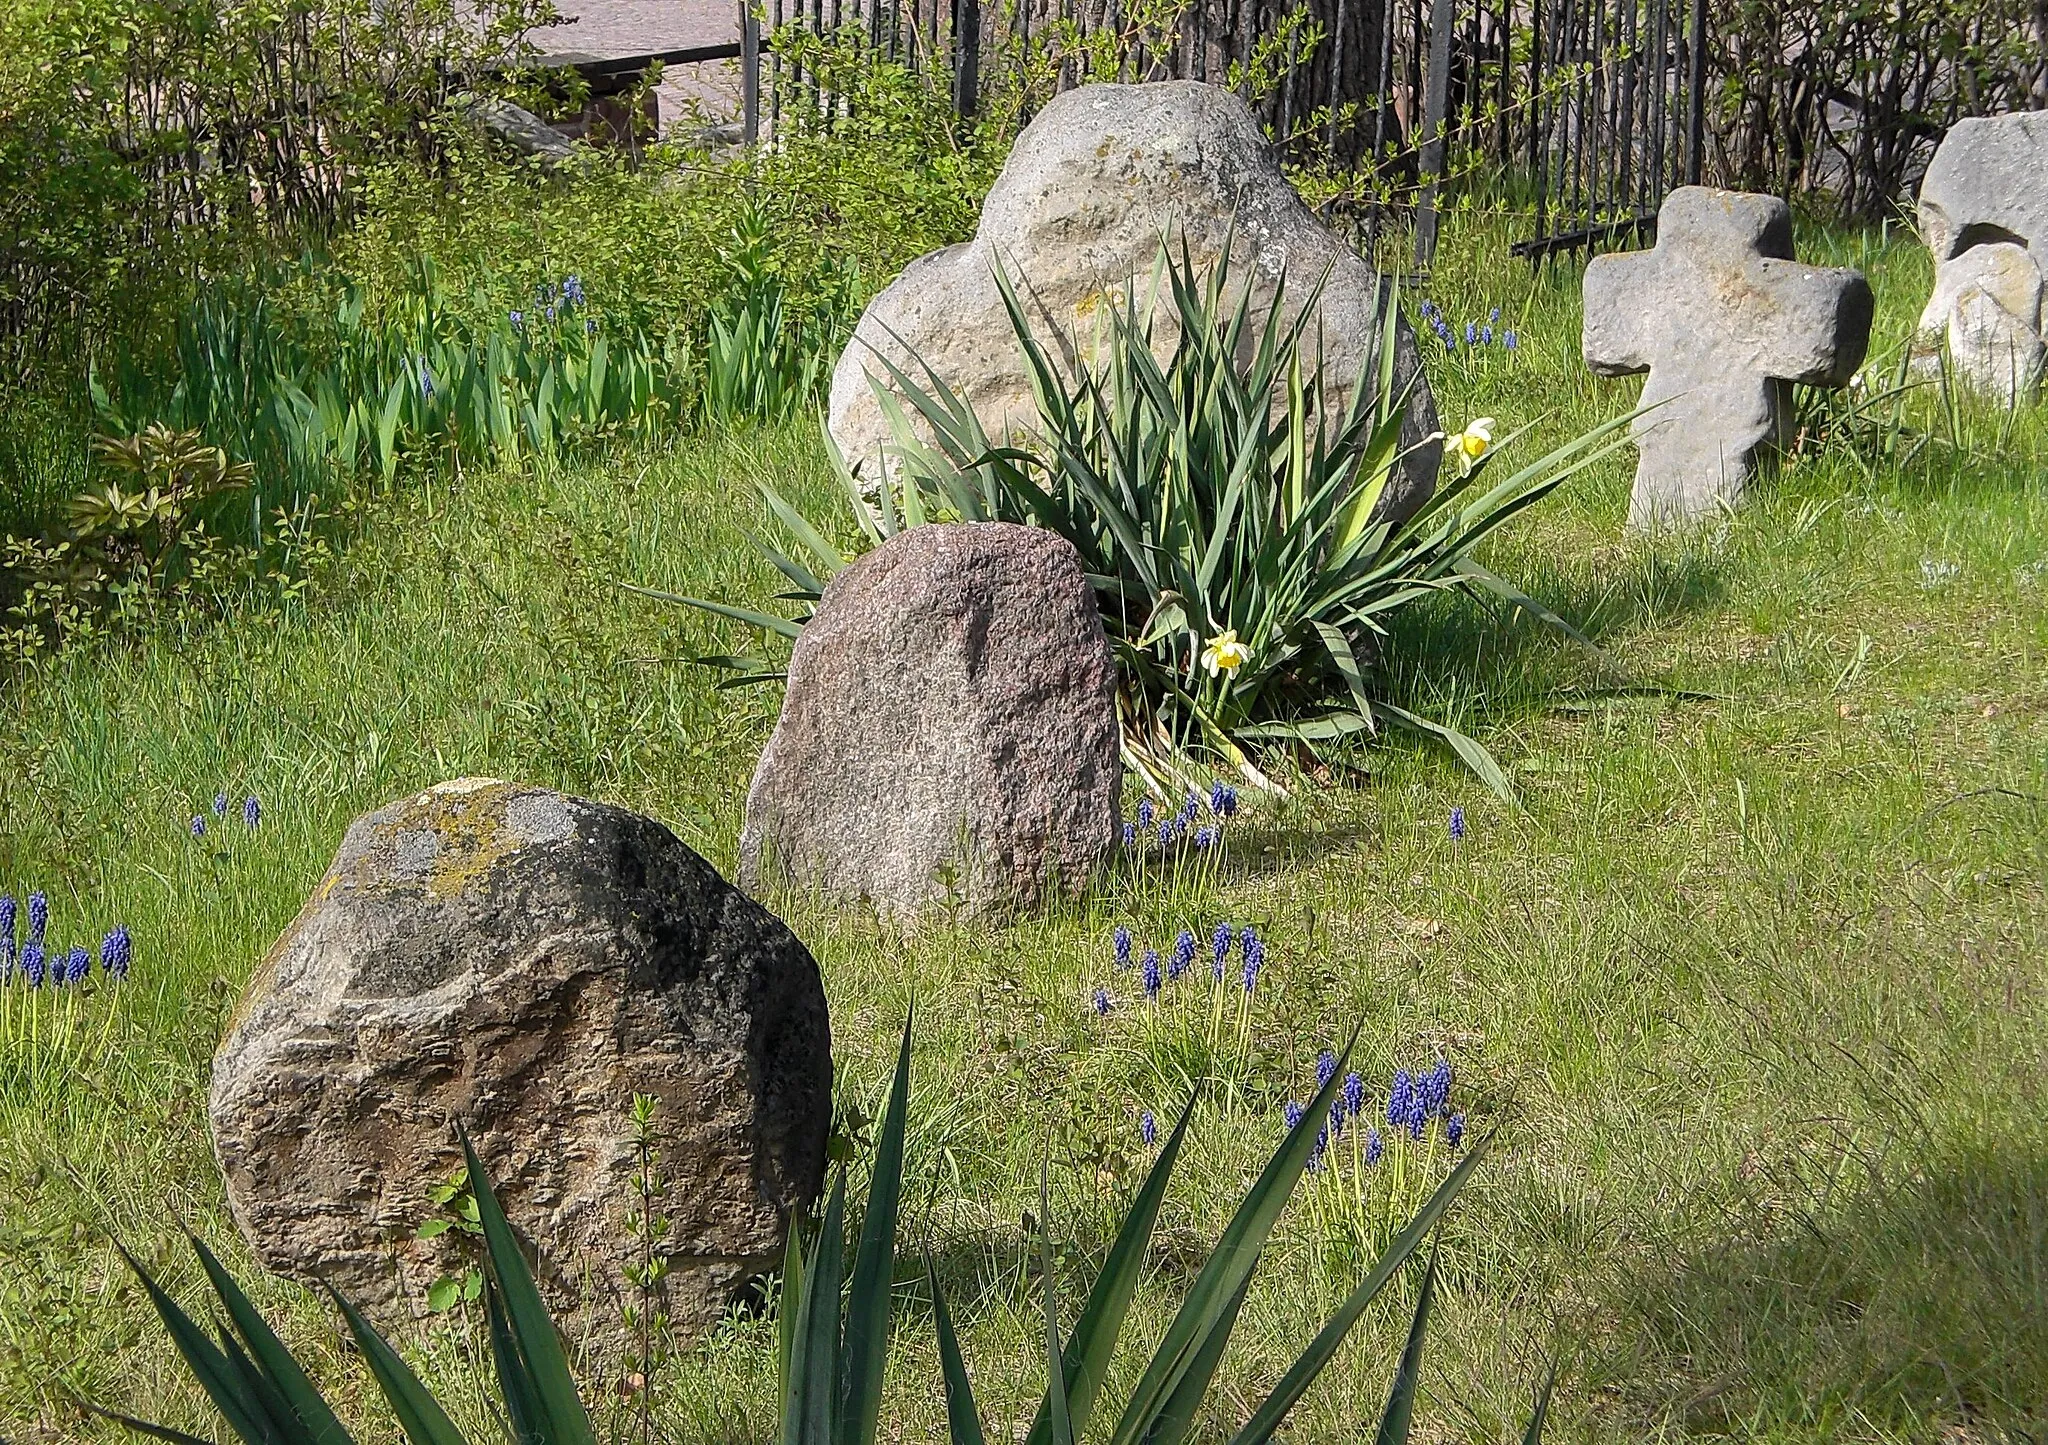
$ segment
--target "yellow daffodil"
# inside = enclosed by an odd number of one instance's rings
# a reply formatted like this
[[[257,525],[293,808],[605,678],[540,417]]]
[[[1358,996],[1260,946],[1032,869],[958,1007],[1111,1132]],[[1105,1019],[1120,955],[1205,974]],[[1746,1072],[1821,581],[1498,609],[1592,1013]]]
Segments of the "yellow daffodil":
[[[1493,430],[1496,420],[1491,417],[1481,417],[1471,421],[1463,431],[1445,437],[1446,448],[1455,454],[1462,474],[1469,474],[1473,466],[1483,457],[1493,444]]]
[[[1240,641],[1235,629],[1228,629],[1209,640],[1201,658],[1202,663],[1211,676],[1234,671],[1250,659],[1250,649]]]

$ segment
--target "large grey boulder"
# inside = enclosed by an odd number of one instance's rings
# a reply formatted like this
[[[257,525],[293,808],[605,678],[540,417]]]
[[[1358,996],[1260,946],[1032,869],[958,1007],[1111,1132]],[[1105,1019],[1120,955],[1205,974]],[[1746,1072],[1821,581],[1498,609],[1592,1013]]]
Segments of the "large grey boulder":
[[[1778,198],[1699,187],[1672,190],[1660,208],[1656,246],[1650,251],[1596,257],[1585,268],[1582,346],[1585,363],[1598,375],[1649,373],[1632,430],[1640,453],[1628,523],[1637,530],[1695,523],[1741,501],[1761,453],[1783,436],[1789,417],[1788,382],[1841,387],[1853,375],[1865,355],[1875,301],[1864,277],[1854,270],[1815,267],[1794,260],[1789,208]]]
[[[741,842],[742,878],[752,888],[791,886],[837,901],[864,901],[898,918],[951,896],[975,911],[1006,914],[1082,886],[1115,839],[1121,777],[1113,661],[1096,602],[1072,545],[1049,531],[1004,523],[928,524],[899,534],[835,576],[793,648],[781,717],[751,781]]]
[[[637,1202],[629,1113],[634,1093],[651,1094],[668,1196],[671,1312],[686,1327],[713,1323],[737,1287],[778,1260],[789,1211],[814,1196],[822,1180],[832,1077],[827,1007],[816,963],[791,932],[656,822],[615,807],[504,782],[469,779],[441,785],[356,820],[313,897],[260,966],[214,1059],[209,1113],[231,1212],[259,1257],[274,1271],[326,1282],[387,1317],[417,1310],[433,1280],[468,1267],[460,1230],[420,1241],[416,1230],[441,1212],[427,1195],[460,1164],[455,1125],[467,1127],[515,1225],[534,1245],[544,1284],[557,1307],[590,1306],[602,1322],[635,1246],[624,1216]]]
[[[2008,406],[2035,394],[2043,371],[2043,262],[2048,256],[2048,113],[2025,113],[1961,120],[1945,136],[1921,185],[1919,227],[1935,261],[1935,285],[1913,341],[1913,362],[1922,373],[1938,372],[1944,348],[1961,383]]]
[[[1331,406],[1344,407],[1359,376],[1372,381],[1383,285],[1371,266],[1313,216],[1276,165],[1247,106],[1228,89],[1194,82],[1083,86],[1055,97],[1024,129],[986,199],[975,238],[917,259],[869,304],[833,374],[828,428],[843,455],[871,480],[879,475],[892,436],[869,379],[888,376],[878,353],[922,379],[913,351],[968,400],[991,438],[1032,425],[1036,415],[1023,363],[993,275],[999,260],[1024,298],[1042,343],[1057,333],[1092,340],[1102,306],[1119,301],[1134,280],[1143,296],[1165,234],[1203,266],[1213,265],[1231,240],[1233,273],[1267,300],[1284,269],[1289,318],[1329,266],[1310,334],[1331,382]],[[1396,383],[1414,385],[1402,440],[1418,448],[1389,486],[1380,512],[1406,517],[1429,496],[1441,451],[1425,441],[1438,426],[1411,332],[1403,321],[1397,346]],[[1163,352],[1173,333],[1162,327],[1157,344]]]
[[[1972,246],[1991,241],[2018,241],[2038,256],[2048,249],[2048,111],[1962,119],[1948,130],[1929,165],[1918,194],[1918,218],[1922,236],[1938,263],[1954,258]]]

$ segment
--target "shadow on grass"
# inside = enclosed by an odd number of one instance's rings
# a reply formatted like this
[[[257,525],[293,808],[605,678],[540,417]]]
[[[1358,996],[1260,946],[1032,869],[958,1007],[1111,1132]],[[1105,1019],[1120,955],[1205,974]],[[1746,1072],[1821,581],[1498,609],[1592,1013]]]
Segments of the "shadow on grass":
[[[1605,1361],[1606,1372],[1634,1411],[1681,1432],[1757,1436],[1812,1433],[2048,1442],[2048,1147],[2036,1139],[1925,1156],[1895,1180],[1866,1175],[1841,1204],[1803,1210],[1760,1191],[1749,1210],[1771,1237],[1734,1239],[1683,1257],[1666,1276],[1643,1278],[1620,1310],[1629,1358]]]

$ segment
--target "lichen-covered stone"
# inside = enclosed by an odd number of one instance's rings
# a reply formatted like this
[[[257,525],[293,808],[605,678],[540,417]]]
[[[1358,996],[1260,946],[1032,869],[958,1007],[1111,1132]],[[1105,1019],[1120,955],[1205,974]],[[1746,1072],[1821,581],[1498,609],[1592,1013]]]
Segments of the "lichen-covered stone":
[[[1120,776],[1114,664],[1095,599],[1072,545],[1047,530],[1002,523],[930,524],[899,534],[834,577],[793,649],[781,716],[751,782],[741,843],[742,878],[751,888],[787,884],[837,901],[866,901],[887,915],[908,915],[951,894],[976,912],[1008,913],[1082,886],[1115,839]]]
[[[1101,307],[1151,287],[1162,238],[1207,269],[1231,246],[1233,275],[1253,288],[1256,317],[1268,315],[1275,283],[1284,270],[1288,318],[1323,280],[1304,349],[1323,366],[1332,415],[1341,415],[1357,384],[1376,385],[1383,283],[1372,267],[1310,212],[1272,158],[1254,116],[1239,97],[1221,86],[1186,81],[1082,86],[1053,98],[1021,133],[985,201],[974,240],[928,254],[914,262],[870,302],[832,375],[829,430],[845,458],[876,478],[892,434],[869,377],[888,379],[882,356],[923,382],[920,358],[971,404],[989,437],[1030,430],[1037,421],[1029,377],[993,275],[999,262],[1023,298],[1041,343],[1053,347],[1055,333],[1089,344],[1102,324]],[[1410,388],[1402,441],[1411,451],[1386,488],[1379,514],[1405,518],[1429,497],[1438,470],[1437,419],[1412,333],[1403,320],[1396,345],[1395,386]],[[1174,336],[1170,300],[1160,306],[1155,345],[1163,352]]]
[[[635,1093],[654,1096],[661,1167],[670,1179],[671,1310],[686,1327],[715,1321],[739,1284],[777,1261],[789,1211],[814,1195],[822,1178],[831,1086],[829,1019],[817,967],[799,940],[658,823],[616,807],[497,781],[468,779],[438,786],[356,820],[317,891],[256,972],[214,1061],[209,1113],[232,1214],[262,1261],[282,1274],[325,1281],[386,1317],[418,1309],[434,1279],[466,1268],[464,1234],[415,1237],[440,1212],[427,1196],[459,1166],[456,1124],[467,1127],[516,1227],[535,1245],[544,1284],[557,1307],[596,1305],[605,1319],[635,1247],[626,1224],[634,1159],[628,1115]]]

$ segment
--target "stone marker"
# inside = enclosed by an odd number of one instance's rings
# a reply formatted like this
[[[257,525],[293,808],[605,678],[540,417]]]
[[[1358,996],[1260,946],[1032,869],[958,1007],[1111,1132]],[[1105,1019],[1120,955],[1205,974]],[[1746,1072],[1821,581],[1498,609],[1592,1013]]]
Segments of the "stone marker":
[[[1094,596],[1071,544],[1047,530],[1003,523],[929,524],[899,534],[835,576],[793,648],[781,716],[752,779],[741,840],[741,876],[750,888],[790,884],[837,901],[867,901],[885,915],[906,916],[953,893],[974,911],[1005,913],[1081,887],[1114,842],[1121,777],[1113,660]]]
[[[1082,86],[1053,98],[1021,133],[984,204],[974,240],[922,256],[870,302],[833,374],[828,427],[843,456],[876,478],[892,435],[868,376],[887,377],[877,352],[921,379],[912,350],[970,402],[991,438],[1036,423],[1030,385],[993,276],[998,257],[1024,299],[1042,344],[1057,333],[1092,339],[1105,302],[1119,303],[1134,280],[1144,295],[1165,233],[1200,265],[1213,264],[1232,235],[1232,273],[1266,299],[1284,267],[1289,316],[1331,266],[1307,340],[1311,358],[1319,344],[1333,410],[1348,406],[1355,377],[1372,377],[1382,283],[1370,265],[1312,215],[1269,154],[1258,125],[1243,101],[1225,88],[1193,82]],[[1397,343],[1396,384],[1414,386],[1401,440],[1418,449],[1390,482],[1379,513],[1405,518],[1428,498],[1439,468],[1440,447],[1424,442],[1438,426],[1411,332],[1403,321]],[[1159,345],[1164,353],[1174,331],[1162,326]]]
[[[516,1227],[531,1241],[553,1306],[592,1305],[591,1321],[616,1323],[621,1264],[638,1256],[624,1214],[637,1204],[629,1112],[635,1092],[656,1097],[655,1140],[669,1181],[670,1310],[685,1328],[715,1322],[739,1285],[779,1261],[788,1211],[814,1196],[822,1180],[832,1078],[827,1007],[816,963],[793,934],[656,822],[615,807],[492,780],[467,779],[441,785],[356,820],[317,891],[256,972],[214,1061],[209,1114],[232,1215],[266,1266],[305,1281],[320,1278],[387,1319],[418,1311],[432,1282],[468,1267],[459,1230],[422,1242],[416,1231],[441,1213],[427,1193],[461,1164],[454,1125],[467,1127]]]
[[[2035,394],[2043,371],[2043,257],[2048,255],[2048,113],[2023,113],[1961,120],[1945,136],[1922,183],[1919,199],[1919,227],[1935,261],[1935,285],[1913,343],[1913,366],[1924,374],[1938,373],[1944,346],[1962,383],[2009,406]]]
[[[1863,276],[1854,270],[1812,267],[1794,260],[1789,208],[1777,198],[1698,187],[1671,191],[1660,208],[1657,243],[1651,251],[1596,257],[1584,272],[1583,356],[1596,375],[1613,376],[1650,372],[1640,400],[1654,407],[1632,423],[1640,454],[1628,522],[1637,530],[1697,521],[1741,500],[1760,451],[1781,437],[1788,419],[1788,382],[1840,387],[1854,374],[1866,352],[1874,299]]]

